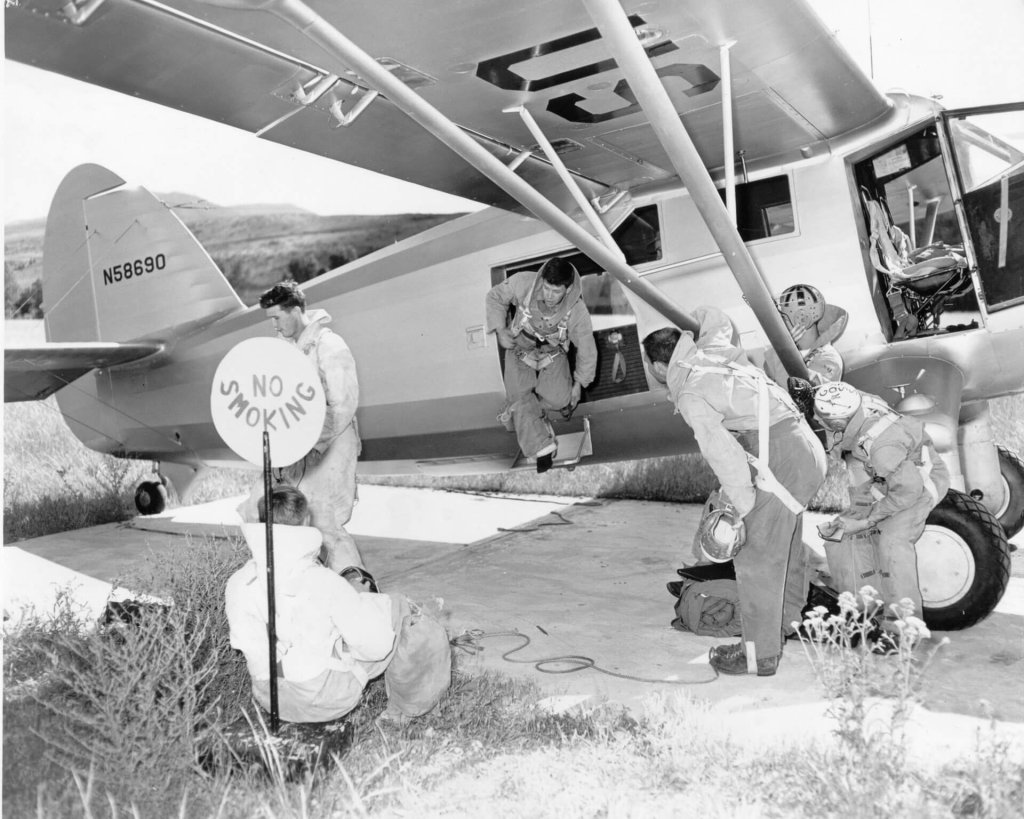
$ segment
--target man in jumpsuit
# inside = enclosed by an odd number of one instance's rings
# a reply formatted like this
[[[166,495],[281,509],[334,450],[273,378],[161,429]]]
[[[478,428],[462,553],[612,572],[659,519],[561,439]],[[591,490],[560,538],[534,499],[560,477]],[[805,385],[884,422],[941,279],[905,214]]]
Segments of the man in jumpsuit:
[[[581,279],[574,266],[564,258],[554,257],[544,263],[539,272],[525,271],[514,274],[491,289],[486,296],[486,319],[488,332],[495,332],[499,345],[506,350],[504,375],[507,403],[498,419],[515,430],[520,448],[526,457],[536,459],[538,473],[550,468],[557,449],[556,437],[546,415],[547,411],[559,412],[567,419],[580,400],[582,390],[592,382],[596,373],[597,353],[590,316],[583,299]],[[570,345],[575,346],[575,372],[570,366],[568,355]],[[509,318],[509,307],[514,308],[514,315]]]
[[[279,715],[288,722],[317,723],[339,719],[358,705],[367,682],[384,673],[389,716],[399,719],[418,716],[433,708],[450,685],[451,659],[447,635],[438,622],[413,615],[405,596],[365,592],[316,562],[322,539],[319,530],[308,525],[308,506],[302,492],[283,483],[272,491],[275,607],[275,652]],[[271,711],[268,625],[266,525],[262,523],[244,523],[241,528],[253,558],[230,577],[224,593],[231,645],[245,655],[254,697],[264,709]],[[260,519],[266,521],[262,495],[258,500]],[[416,651],[402,650],[411,643]]]
[[[326,398],[326,417],[319,439],[304,459],[279,471],[278,480],[299,488],[307,497],[313,525],[323,533],[323,553],[321,557],[326,566],[336,572],[363,565],[357,546],[345,527],[351,517],[356,491],[356,462],[361,448],[355,416],[359,395],[359,389],[354,358],[344,340],[330,329],[331,316],[321,309],[306,310],[306,297],[294,281],[285,281],[272,287],[261,295],[259,302],[278,335],[296,345],[313,363],[319,374]],[[262,491],[261,483],[253,491],[242,517],[254,521],[251,507]]]
[[[777,307],[807,367],[812,384],[816,386],[828,382],[841,380],[845,363],[833,344],[842,334],[848,322],[848,313],[843,308],[828,304],[818,289],[806,284],[797,284],[785,289],[777,301]],[[774,349],[768,348],[765,353],[764,369],[768,375],[781,385],[787,385],[788,374]]]
[[[865,585],[877,586],[885,603],[882,628],[895,643],[897,615],[888,606],[909,597],[919,617],[923,608],[914,546],[923,532],[928,515],[949,490],[949,470],[935,449],[920,420],[894,411],[879,397],[861,392],[843,381],[818,387],[814,394],[814,415],[827,430],[827,448],[831,457],[842,457],[848,466],[851,485],[849,511],[819,526],[819,532],[826,541],[826,558],[837,590],[856,592]]]
[[[693,312],[701,324],[698,339],[675,328],[664,328],[648,335],[643,342],[653,377],[668,385],[669,397],[692,430],[702,453],[721,483],[721,488],[745,523],[747,541],[733,559],[742,611],[742,643],[712,648],[710,664],[722,673],[773,676],[781,658],[784,628],[799,617],[808,593],[802,537],[802,513],[824,480],[827,462],[821,445],[785,391],[747,361],[731,321],[717,308],[701,307]]]

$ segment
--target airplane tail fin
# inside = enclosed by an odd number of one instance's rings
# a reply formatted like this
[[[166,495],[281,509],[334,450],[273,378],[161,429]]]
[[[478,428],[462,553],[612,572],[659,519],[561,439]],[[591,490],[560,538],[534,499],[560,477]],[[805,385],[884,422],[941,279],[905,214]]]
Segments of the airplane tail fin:
[[[45,232],[43,266],[43,302],[47,340],[53,342],[86,341],[117,342],[140,341],[167,341],[190,333],[245,306],[200,243],[170,208],[143,187],[127,187],[120,177],[99,165],[89,164],[76,167],[63,179],[52,201]]]

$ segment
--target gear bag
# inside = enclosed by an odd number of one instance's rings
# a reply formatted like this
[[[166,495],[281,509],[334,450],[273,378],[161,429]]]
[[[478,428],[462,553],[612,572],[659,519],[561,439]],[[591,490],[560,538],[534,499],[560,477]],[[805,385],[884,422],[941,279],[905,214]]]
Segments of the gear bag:
[[[683,584],[675,608],[677,616],[670,624],[678,630],[688,631],[701,636],[728,637],[740,636],[742,632],[741,609],[733,562],[699,565],[678,569],[677,574],[682,578]],[[824,606],[830,615],[839,613],[838,594],[831,589],[813,583],[809,584],[807,601],[801,612],[801,619],[817,606]]]
[[[742,630],[737,580],[726,578],[702,581],[684,577],[684,584],[675,607],[677,617],[670,623],[676,629],[704,636],[723,637],[740,636]]]
[[[394,655],[384,674],[385,687],[388,698],[387,712],[390,717],[418,717],[433,710],[449,687],[451,680],[451,649],[447,633],[438,621],[409,601],[401,599],[401,623]]]

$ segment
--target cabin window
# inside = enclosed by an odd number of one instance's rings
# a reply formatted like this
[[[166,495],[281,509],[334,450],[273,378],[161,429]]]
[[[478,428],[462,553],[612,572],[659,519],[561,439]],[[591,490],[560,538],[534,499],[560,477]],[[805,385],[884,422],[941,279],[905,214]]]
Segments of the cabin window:
[[[736,185],[737,216],[737,229],[743,241],[747,242],[795,232],[795,220],[788,176],[780,176]],[[725,189],[720,189],[719,193],[725,201]]]

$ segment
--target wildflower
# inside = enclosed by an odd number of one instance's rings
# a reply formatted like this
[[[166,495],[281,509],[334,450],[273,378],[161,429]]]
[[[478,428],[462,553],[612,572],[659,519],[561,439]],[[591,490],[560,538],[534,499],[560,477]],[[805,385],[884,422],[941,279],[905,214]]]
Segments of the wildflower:
[[[896,614],[899,619],[905,619],[914,613],[915,607],[913,601],[909,598],[904,597],[896,603],[890,605],[891,610]]]
[[[839,596],[839,603],[840,611],[845,614],[855,614],[858,610],[858,606],[856,598],[852,592],[844,591]]]
[[[860,597],[866,608],[870,608],[879,605],[881,602],[878,591],[873,587],[869,585],[864,585],[859,591]]]
[[[922,620],[909,614],[905,619],[905,626],[910,633],[922,639],[931,638],[931,632]]]

